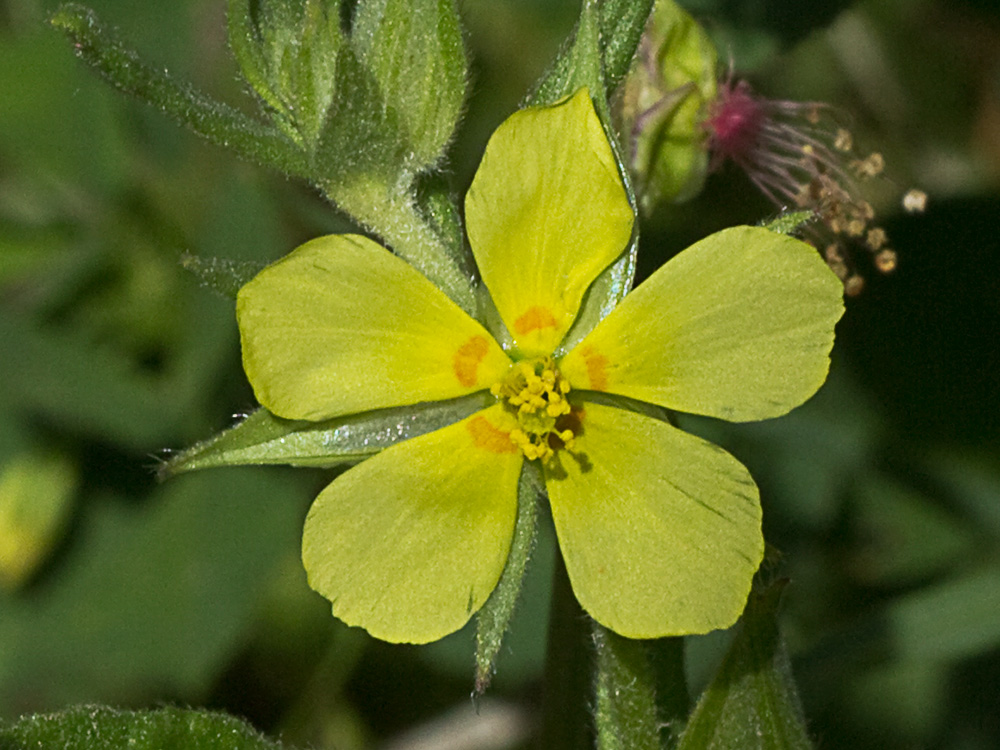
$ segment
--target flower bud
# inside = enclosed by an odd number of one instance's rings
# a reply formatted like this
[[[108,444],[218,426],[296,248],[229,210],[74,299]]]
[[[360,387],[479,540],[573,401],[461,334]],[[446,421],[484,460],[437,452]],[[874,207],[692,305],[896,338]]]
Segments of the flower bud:
[[[681,202],[695,196],[701,189],[708,170],[707,133],[701,125],[707,111],[707,105],[715,98],[717,55],[714,47],[704,31],[691,16],[671,0],[664,0],[657,3],[640,45],[637,64],[626,80],[621,114],[630,149],[629,157],[642,209],[647,212],[661,202]]]

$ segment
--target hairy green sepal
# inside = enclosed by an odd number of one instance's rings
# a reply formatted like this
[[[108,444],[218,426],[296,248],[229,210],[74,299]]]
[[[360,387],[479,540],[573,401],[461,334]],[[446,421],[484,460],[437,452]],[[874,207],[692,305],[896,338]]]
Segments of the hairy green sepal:
[[[393,444],[435,430],[464,418],[485,406],[485,395],[476,394],[461,399],[388,409],[382,409],[320,422],[281,419],[261,407],[233,427],[172,457],[161,465],[157,475],[164,479],[188,471],[226,466],[251,465],[282,465],[329,468],[358,462]]]
[[[477,615],[475,687],[477,693],[482,694],[488,687],[495,669],[495,662],[505,635],[510,625],[521,590],[529,558],[533,550],[537,534],[537,515],[539,500],[544,494],[544,481],[536,464],[525,461],[518,487],[518,513],[511,548],[501,577],[490,597]]]
[[[784,583],[778,583],[761,590],[755,588],[751,594],[735,639],[717,674],[700,699],[678,744],[677,750],[701,750],[705,748],[744,748],[748,750],[808,750],[813,747],[805,727],[801,708],[784,644],[778,631],[777,610]]]
[[[596,701],[594,716],[598,750],[660,750],[660,729],[657,714],[656,691],[656,679],[643,641],[631,640],[618,635],[595,622],[593,626],[597,660]]]

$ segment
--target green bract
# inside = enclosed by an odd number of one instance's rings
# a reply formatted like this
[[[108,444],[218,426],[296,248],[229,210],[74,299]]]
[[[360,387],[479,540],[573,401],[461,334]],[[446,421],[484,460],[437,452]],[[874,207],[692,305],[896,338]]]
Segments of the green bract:
[[[515,523],[519,477],[525,460],[540,463],[560,546],[575,594],[594,619],[624,636],[644,638],[702,632],[731,625],[741,613],[763,550],[757,487],[745,468],[727,453],[652,416],[632,410],[623,396],[664,407],[740,421],[777,417],[809,398],[825,379],[835,323],[842,313],[841,286],[811,246],[760,228],[738,227],[708,237],[666,264],[564,355],[553,356],[577,314],[588,286],[621,252],[631,238],[633,217],[612,153],[586,89],[554,106],[517,112],[491,138],[465,204],[469,239],[483,278],[513,342],[505,351],[486,330],[407,264],[363,236],[329,236],[313,240],[260,273],[239,293],[237,309],[246,371],[261,404],[282,418],[315,420],[490,391],[493,404],[447,427],[397,443],[342,474],[319,495],[306,520],[302,555],[312,586],[332,602],[335,616],[389,641],[428,642],[461,628],[490,595],[505,565]]]

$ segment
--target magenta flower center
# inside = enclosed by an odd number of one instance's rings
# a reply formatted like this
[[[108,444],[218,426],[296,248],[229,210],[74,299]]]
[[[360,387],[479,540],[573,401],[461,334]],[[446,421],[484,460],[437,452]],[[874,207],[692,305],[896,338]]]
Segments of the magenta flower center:
[[[732,87],[723,85],[706,121],[705,126],[711,135],[711,147],[716,153],[732,159],[738,163],[743,163],[756,146],[760,135],[764,112],[762,104],[748,92],[745,86],[737,85]]]

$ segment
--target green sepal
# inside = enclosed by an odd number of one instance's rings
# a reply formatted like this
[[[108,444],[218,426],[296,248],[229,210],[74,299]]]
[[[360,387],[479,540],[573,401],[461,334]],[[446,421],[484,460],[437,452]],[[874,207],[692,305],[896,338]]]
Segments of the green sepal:
[[[226,466],[251,465],[284,465],[327,468],[358,462],[393,444],[449,425],[487,406],[490,398],[482,393],[448,401],[377,410],[319,422],[281,419],[261,407],[233,427],[170,458],[159,467],[158,476],[162,479],[193,470]]]
[[[213,750],[224,747],[228,750],[279,750],[284,746],[266,738],[240,719],[223,713],[168,707],[153,710],[127,711],[101,706],[78,706],[55,713],[25,716],[0,729],[0,748],[58,748],[62,750],[116,750],[127,747],[136,750],[159,750],[163,748],[184,748],[188,750]]]
[[[597,737],[596,746],[598,750],[661,750],[660,725],[657,713],[656,681],[644,641],[626,639],[594,622],[594,641],[596,652],[596,702],[594,718]]]
[[[701,190],[708,172],[709,157],[705,142],[708,133],[702,126],[709,105],[716,95],[717,56],[715,47],[706,33],[688,13],[671,0],[661,0],[656,6],[642,43],[641,64],[635,66],[626,81],[622,107],[623,128],[628,136],[631,166],[635,173],[641,208],[647,213],[662,201],[681,202],[691,198]]]
[[[77,4],[64,4],[50,17],[50,23],[67,34],[72,41],[76,54],[119,90],[132,95],[157,108],[215,144],[230,148],[244,158],[293,175],[306,175],[306,162],[297,146],[280,131],[248,117],[234,108],[212,99],[184,82],[179,82],[160,69],[155,69],[141,62],[138,55],[105,29],[93,11]]]
[[[488,688],[495,670],[495,662],[505,635],[509,628],[521,590],[528,562],[535,545],[537,534],[537,519],[539,500],[544,494],[544,480],[534,462],[524,462],[518,486],[518,511],[511,548],[502,574],[496,587],[476,616],[475,691],[481,695]]]
[[[385,107],[395,111],[399,119],[402,137],[406,145],[406,171],[419,172],[433,165],[440,159],[455,129],[466,95],[467,63],[458,16],[453,0],[366,0],[358,5],[352,28],[351,38],[356,54],[377,81],[380,97]]]
[[[785,582],[779,582],[768,587],[752,591],[735,638],[715,677],[701,697],[677,746],[677,750],[702,750],[706,748],[743,748],[747,750],[810,750],[813,745],[808,735],[786,650],[778,629],[777,610]]]
[[[528,96],[526,104],[550,104],[584,86],[588,86],[596,99],[609,98],[626,74],[636,53],[645,25],[653,6],[653,0],[585,0],[577,26],[566,45]],[[598,106],[599,114],[605,115]]]
[[[235,300],[240,288],[247,283],[265,267],[266,263],[253,261],[240,261],[218,258],[206,258],[185,252],[180,259],[181,266],[196,276],[202,284],[228,299]]]
[[[343,35],[340,29],[340,0],[264,0],[255,3],[248,0],[229,0],[227,13],[229,43],[244,75],[271,113],[278,127],[307,152],[311,152],[326,121],[327,111],[333,96],[338,52],[343,43]]]
[[[601,39],[603,54],[605,81],[609,94],[619,86],[630,69],[648,20],[655,4],[655,0],[602,0],[599,4]]]
[[[551,105],[585,86],[589,89],[599,114],[606,123],[607,111],[607,97],[600,40],[600,24],[596,0],[585,0],[581,9],[580,16],[570,41],[526,98],[526,104],[530,106]]]
[[[775,233],[797,236],[803,228],[817,218],[814,212],[806,210],[799,211],[788,211],[784,212],[767,222],[762,224],[763,227]]]
[[[327,113],[327,119],[312,156],[311,170],[322,187],[335,202],[340,203],[345,192],[364,190],[366,183],[373,183],[384,192],[397,181],[406,160],[406,149],[398,113],[383,103],[377,79],[360,58],[352,45],[344,45],[339,52],[336,67],[335,91]]]

